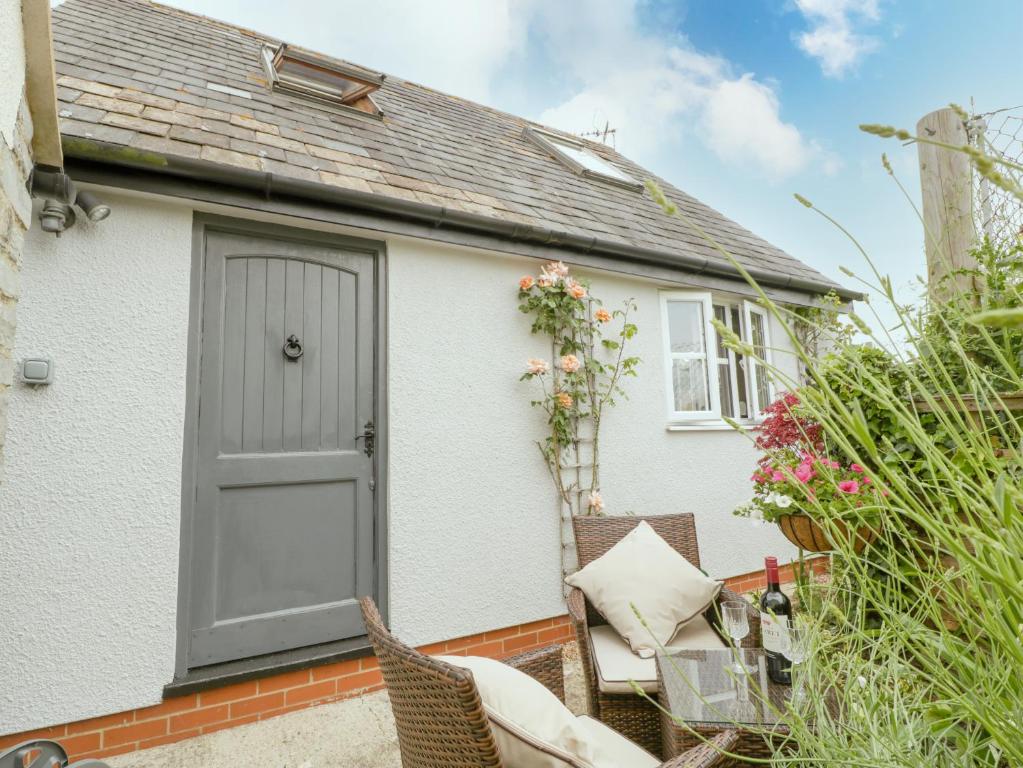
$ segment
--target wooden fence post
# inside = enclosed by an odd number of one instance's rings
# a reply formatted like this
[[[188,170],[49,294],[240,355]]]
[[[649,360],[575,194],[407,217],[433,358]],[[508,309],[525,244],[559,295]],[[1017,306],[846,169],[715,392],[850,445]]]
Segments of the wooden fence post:
[[[979,287],[972,275],[952,274],[960,270],[976,270],[977,264],[971,252],[978,242],[972,207],[973,172],[969,157],[964,153],[921,142],[917,144],[921,183],[929,294],[933,301],[944,301],[957,294],[977,295]],[[969,137],[961,116],[952,108],[943,108],[925,115],[917,124],[917,136],[957,146],[968,145]]]

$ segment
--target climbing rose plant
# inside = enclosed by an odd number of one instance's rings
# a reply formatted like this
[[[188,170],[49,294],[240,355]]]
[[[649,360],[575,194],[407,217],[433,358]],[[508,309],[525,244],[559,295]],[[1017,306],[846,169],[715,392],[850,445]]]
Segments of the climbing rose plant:
[[[555,354],[554,365],[543,359],[530,359],[520,380],[532,380],[540,385],[541,395],[531,403],[546,414],[550,433],[538,445],[560,496],[574,513],[602,514],[605,506],[600,490],[599,465],[599,438],[604,409],[615,404],[615,398],[626,394],[622,386],[623,377],[636,375],[639,358],[625,355],[626,344],[639,330],[628,318],[637,306],[631,298],[623,302],[622,308],[609,311],[589,293],[589,284],[572,277],[562,261],[545,264],[538,276],[526,275],[519,280],[519,310],[532,317],[532,333],[550,337]],[[592,461],[587,489],[572,474],[564,471],[566,462],[578,463],[580,443],[587,433],[592,442]]]

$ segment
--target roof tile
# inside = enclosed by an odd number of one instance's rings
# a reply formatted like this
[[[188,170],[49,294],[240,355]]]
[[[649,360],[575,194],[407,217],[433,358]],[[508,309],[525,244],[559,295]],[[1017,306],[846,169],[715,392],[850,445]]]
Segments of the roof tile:
[[[207,161],[246,168],[257,171],[261,170],[260,159],[255,156],[227,149],[211,146],[202,146],[200,153],[200,158]]]
[[[131,130],[138,132],[160,136],[166,136],[170,128],[169,124],[114,112],[110,112],[101,119],[101,123]]]
[[[74,103],[84,106],[92,107],[107,112],[114,112],[128,115],[137,116],[141,114],[144,108],[144,104],[110,97],[102,96],[87,92],[82,94]]]
[[[93,94],[109,97],[114,97],[118,95],[121,89],[117,87],[106,85],[92,81],[66,75],[58,78],[57,83],[60,85]]]

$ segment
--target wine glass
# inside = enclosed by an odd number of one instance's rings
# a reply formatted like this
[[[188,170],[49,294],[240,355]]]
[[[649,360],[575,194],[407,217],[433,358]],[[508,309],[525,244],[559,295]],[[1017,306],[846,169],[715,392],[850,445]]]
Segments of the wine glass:
[[[792,698],[794,703],[799,704],[805,700],[805,694],[802,683],[801,674],[797,674],[797,667],[806,661],[809,651],[809,640],[806,627],[792,619],[789,624],[783,654],[792,664],[793,689]]]
[[[741,641],[750,634],[750,630],[748,618],[748,604],[738,601],[727,601],[722,604],[722,618],[727,634],[732,638],[736,653],[736,660],[733,669],[737,675],[745,675],[747,670],[744,664],[740,662]]]

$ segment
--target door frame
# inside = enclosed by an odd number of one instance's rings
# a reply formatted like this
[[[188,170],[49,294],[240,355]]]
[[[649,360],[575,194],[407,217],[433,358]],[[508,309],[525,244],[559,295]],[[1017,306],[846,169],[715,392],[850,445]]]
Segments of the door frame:
[[[181,510],[174,680],[182,679],[189,673],[190,607],[192,580],[192,550],[191,543],[196,504],[198,443],[198,429],[202,344],[206,232],[212,231],[265,236],[295,243],[342,248],[361,252],[374,257],[375,305],[374,318],[374,421],[376,425],[376,444],[374,455],[375,598],[385,622],[389,620],[388,532],[389,486],[387,474],[389,438],[387,396],[387,316],[386,243],[311,229],[193,211],[184,435],[182,457]]]

